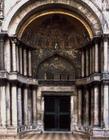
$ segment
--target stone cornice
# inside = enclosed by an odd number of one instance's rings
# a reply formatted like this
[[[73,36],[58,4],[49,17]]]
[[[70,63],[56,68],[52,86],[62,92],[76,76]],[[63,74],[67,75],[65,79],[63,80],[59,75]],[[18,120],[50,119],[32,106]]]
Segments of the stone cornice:
[[[24,84],[31,85],[35,86],[39,84],[38,83],[36,79],[32,78],[31,78],[24,76],[21,75],[16,72],[12,72],[8,73],[5,71],[0,71],[0,81],[5,81],[16,82]]]
[[[98,84],[98,82],[109,83],[109,73],[95,73],[91,75],[90,76],[79,79],[76,80],[76,84],[77,86],[81,85],[85,85],[90,84],[97,82]]]

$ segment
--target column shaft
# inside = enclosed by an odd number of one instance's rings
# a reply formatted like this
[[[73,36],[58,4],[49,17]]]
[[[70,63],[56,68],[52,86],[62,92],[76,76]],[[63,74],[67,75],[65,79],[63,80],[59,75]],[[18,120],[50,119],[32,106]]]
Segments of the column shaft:
[[[31,125],[32,123],[32,97],[31,88],[29,88],[28,91],[28,124]]]
[[[32,76],[32,72],[31,59],[31,52],[30,50],[28,54],[29,60],[29,76]]]
[[[89,57],[88,50],[86,50],[86,76],[90,75],[89,74]]]
[[[86,102],[86,106],[85,109],[86,107],[85,111],[86,121],[86,126],[90,125],[89,124],[89,92],[87,88],[86,91],[85,98]]]
[[[5,61],[5,65],[4,63],[5,66],[5,70],[6,68],[7,72],[10,72],[12,70],[11,67],[12,60],[11,59],[11,48],[9,40],[8,39],[5,43],[5,48],[4,46],[5,51],[4,49],[4,54],[5,60],[4,58]]]
[[[24,74],[26,77],[27,73],[27,53],[25,48],[24,50]]]
[[[18,114],[17,109],[18,109],[17,102],[17,89],[16,85],[12,85],[12,125],[15,127],[17,127],[18,121],[17,112]]]
[[[12,64],[13,71],[17,71],[17,56],[16,49],[16,45],[14,41],[12,41],[12,57],[13,58],[12,61],[13,59]]]
[[[82,65],[81,63],[82,67],[82,74],[81,72],[83,78],[85,75],[84,76],[85,70],[85,60],[84,51],[82,51],[82,58],[81,59],[82,63],[81,61]]]
[[[18,124],[21,125],[22,125],[22,98],[21,87],[19,87],[18,90]]]
[[[90,48],[90,74],[92,74],[92,48]]]
[[[81,123],[81,119],[82,115],[81,117],[82,113],[81,115],[82,111],[82,90],[80,88],[78,91],[78,123],[81,127],[82,121]]]
[[[109,128],[109,85],[104,85],[104,89],[103,87],[104,91],[104,106],[103,117],[105,128]]]
[[[1,120],[2,122],[1,123],[3,127],[6,127],[6,95],[5,91],[6,93],[5,89],[6,90],[4,85],[2,86],[1,87]]]
[[[7,105],[7,109],[6,107],[7,111],[6,109],[7,115],[7,125],[10,126],[11,124],[11,119],[10,115],[11,117],[10,112],[11,114],[10,109],[11,108],[10,101],[10,83],[7,83],[6,90],[6,95]]]
[[[94,126],[98,126],[99,124],[99,91],[98,86],[95,86],[94,89]]]
[[[98,51],[98,44],[95,44],[95,72],[99,72],[99,64]]]
[[[93,45],[92,50],[92,73],[96,72],[95,71],[95,49]]]
[[[36,89],[33,89],[33,123],[36,124],[37,118],[37,102]]]
[[[17,60],[16,59],[17,63],[17,71],[20,72],[20,68],[19,55],[19,46],[16,46],[16,50]]]
[[[27,125],[28,125],[28,89],[26,87],[24,90],[24,124]]]
[[[109,62],[108,57],[108,40],[104,40],[104,55],[103,53],[104,57],[104,72],[108,72],[108,60]]]
[[[20,74],[23,74],[23,70],[22,67],[23,69],[22,59],[23,55],[22,57],[22,47],[20,47],[19,50],[20,62]]]
[[[3,70],[4,68],[4,42],[3,38],[0,38],[0,70]]]

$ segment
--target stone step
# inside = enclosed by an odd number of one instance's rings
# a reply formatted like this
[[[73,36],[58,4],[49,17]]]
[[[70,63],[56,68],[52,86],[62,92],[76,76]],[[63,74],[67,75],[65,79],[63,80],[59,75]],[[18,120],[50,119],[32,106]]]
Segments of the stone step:
[[[81,135],[68,133],[46,133],[42,134],[30,134],[26,135],[26,134],[22,136],[21,137],[22,140],[89,140],[89,136],[85,135]]]
[[[89,139],[91,140],[109,140],[109,137],[93,137],[91,138]]]
[[[88,136],[86,135],[79,135],[81,134],[77,135],[79,134],[65,133],[42,133],[44,134],[40,133],[39,134],[37,133],[38,134],[26,133],[22,135],[18,138],[17,136],[17,138],[11,137],[7,137],[3,136],[5,137],[0,137],[0,140],[21,140],[19,139],[24,140],[90,140]]]

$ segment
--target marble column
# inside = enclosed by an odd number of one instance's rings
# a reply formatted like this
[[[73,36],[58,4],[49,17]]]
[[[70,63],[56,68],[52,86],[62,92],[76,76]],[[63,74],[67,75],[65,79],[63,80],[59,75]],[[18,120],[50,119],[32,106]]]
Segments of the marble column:
[[[6,87],[4,85],[0,87],[1,89],[1,125],[4,127],[6,127],[6,117],[7,119],[6,112]]]
[[[93,45],[92,47],[92,73],[96,72],[95,71],[95,49]]]
[[[108,39],[104,39],[104,47],[103,45],[104,51],[104,55],[103,53],[104,59],[104,72],[108,72],[109,70],[109,65],[108,67],[109,63],[109,57],[108,59],[109,56],[108,51],[109,53],[108,48],[109,50],[108,45]]]
[[[78,125],[81,126],[82,122],[81,123],[81,119],[82,115],[81,117],[82,113],[81,115],[82,111],[82,89],[78,89]]]
[[[90,75],[89,74],[89,57],[88,48],[86,51],[86,76]]]
[[[24,124],[27,125],[28,125],[28,89],[26,87],[24,90]]]
[[[104,85],[104,89],[103,87],[104,93],[103,92],[104,96],[104,99],[103,104],[104,102],[103,108],[104,106],[103,115],[104,127],[107,128],[109,128],[109,85]]]
[[[92,47],[90,47],[90,74],[92,74]]]
[[[7,103],[6,107],[7,106],[6,110],[7,118],[7,126],[10,126],[11,124],[11,116],[10,107],[11,109],[10,100],[11,100],[10,97],[11,99],[10,94],[10,83],[7,83],[6,90],[6,105]]]
[[[12,61],[11,58],[11,48],[9,40],[8,39],[5,43],[4,48],[4,57],[5,65],[4,63],[5,67],[5,68],[7,71],[8,72],[12,71],[11,66]]]
[[[84,50],[82,50],[82,52],[81,56],[82,54],[81,59],[82,71],[81,75],[82,75],[83,78],[85,75],[85,59]]]
[[[94,127],[99,126],[99,94],[100,96],[99,92],[99,88],[100,87],[96,86],[94,88],[94,126],[96,126]]]
[[[17,54],[16,45],[14,41],[12,41],[12,65],[13,71],[17,71]]]
[[[95,72],[99,72],[99,61],[98,54],[99,56],[98,51],[98,44],[96,42],[95,47]]]
[[[32,125],[32,112],[33,114],[32,109],[32,102],[33,104],[32,98],[33,100],[32,96],[32,92],[30,86],[28,89],[28,124],[31,125]]]
[[[29,60],[28,58],[29,64],[29,76],[32,76],[32,67],[31,62],[32,64],[31,60],[32,62],[31,57],[31,51],[29,50],[28,54]]]
[[[0,70],[4,70],[4,40],[2,36],[0,39]]]
[[[22,96],[21,87],[18,87],[18,123],[21,127],[22,123]]]
[[[86,87],[85,100],[86,104],[85,105],[85,109],[86,107],[85,112],[85,126],[88,126],[89,124],[89,91]]]
[[[19,65],[20,69],[19,67],[20,71],[20,74],[23,74],[23,66],[22,61],[23,57],[22,52],[22,47],[20,47],[19,49],[19,53],[20,59],[19,57],[20,60]]]
[[[94,88],[92,86],[90,89],[91,96],[90,94],[91,100],[91,105],[90,112],[91,110],[90,114],[91,116],[90,117],[91,121],[90,119],[90,125],[93,126],[94,122]]]
[[[17,99],[17,86],[16,85],[12,85],[12,126],[17,127],[18,121],[17,112],[18,114],[17,108],[18,110]]]
[[[26,49],[23,50],[24,54],[24,60],[23,58],[24,62],[24,74],[26,77],[27,73],[27,53]]]
[[[17,60],[16,64],[17,62],[17,71],[20,72],[20,62],[19,58],[20,60],[19,55],[19,46],[17,44],[16,48],[16,52],[17,58],[16,62]]]
[[[36,89],[34,87],[33,92],[33,124],[36,125],[37,117],[37,100]]]

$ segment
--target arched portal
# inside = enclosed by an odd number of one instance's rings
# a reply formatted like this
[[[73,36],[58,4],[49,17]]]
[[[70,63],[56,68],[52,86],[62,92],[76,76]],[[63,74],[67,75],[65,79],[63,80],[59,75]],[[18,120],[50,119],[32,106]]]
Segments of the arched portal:
[[[47,129],[55,131],[60,131],[62,130],[87,132],[87,130],[93,130],[93,128],[97,127],[101,128],[103,121],[107,126],[105,115],[109,116],[106,108],[102,114],[102,100],[106,99],[107,95],[102,99],[101,87],[104,86],[102,82],[106,77],[105,73],[109,70],[109,67],[107,63],[108,59],[108,36],[102,36],[102,27],[100,21],[100,11],[90,2],[90,6],[84,1],[73,0],[41,1],[27,1],[25,2],[18,2],[19,4],[12,9],[4,22],[3,21],[2,31],[7,32],[6,36],[3,35],[5,39],[4,49],[0,52],[5,51],[5,55],[4,59],[5,63],[2,68],[6,70],[5,77],[3,80],[7,82],[6,91],[3,86],[3,91],[8,93],[10,106],[7,112],[10,119],[5,115],[1,122],[3,126],[14,126],[19,131],[26,131],[34,129],[38,131],[46,131]],[[106,84],[102,91],[107,93],[108,88]],[[69,125],[64,125],[64,121],[67,124],[67,120]],[[51,123],[47,123],[49,117]],[[48,105],[53,103],[53,107]],[[4,109],[6,104],[3,104]],[[5,85],[4,81],[2,85]],[[5,98],[3,93],[3,99]],[[10,113],[9,110],[13,110]],[[2,112],[4,113],[2,108]]]
[[[90,41],[94,34],[93,30],[88,22],[83,19],[79,18],[80,15],[73,15],[69,12],[65,10],[59,10],[53,7],[53,10],[38,15],[34,14],[29,18],[21,23],[20,24],[17,29],[17,35],[20,40],[21,41],[28,46],[31,46],[33,50],[31,53],[32,64],[32,75],[34,79],[38,80],[39,85],[37,91],[37,95],[41,103],[36,103],[40,106],[37,111],[38,111],[39,117],[37,121],[41,123],[42,128],[44,131],[49,129],[49,131],[55,130],[53,131],[69,130],[73,129],[75,125],[74,122],[76,121],[77,117],[73,120],[70,115],[76,116],[76,110],[71,107],[75,106],[76,99],[75,96],[77,96],[75,81],[81,76],[81,54],[79,50],[77,50],[87,42]],[[47,104],[50,104],[48,97],[53,98],[54,103],[51,112],[49,112],[49,108],[47,111],[46,108]],[[26,62],[24,59],[24,75],[28,76],[29,70],[28,64],[29,58]],[[64,112],[64,108],[61,105],[63,98],[66,98],[65,103],[69,108]],[[59,127],[63,124],[61,121],[61,116],[63,120],[68,120],[68,126]],[[24,53],[24,58],[28,58],[28,50],[25,46]],[[60,109],[62,109],[64,114],[68,112],[68,115],[61,115]],[[51,124],[46,124],[48,117],[51,121]],[[53,115],[45,115],[51,113]],[[59,122],[57,124],[56,118]],[[72,109],[74,111],[71,113]],[[42,111],[42,114],[39,113]],[[23,46],[22,49],[23,51]],[[66,87],[66,92],[65,90]],[[68,103],[67,101],[68,98]]]

